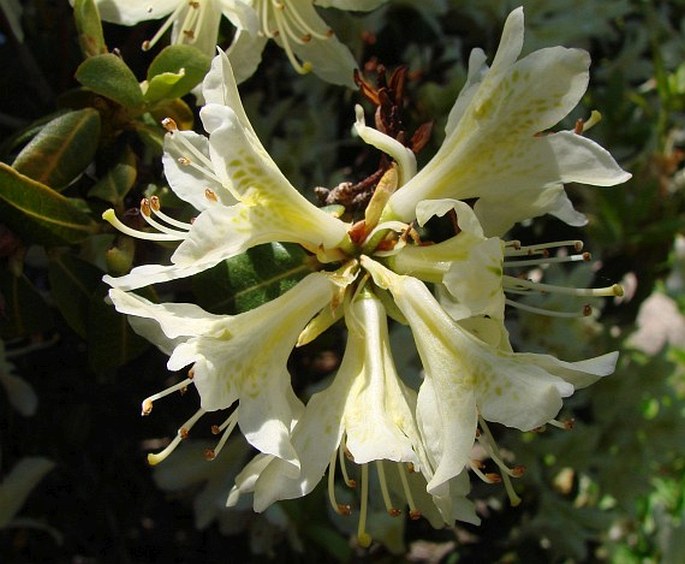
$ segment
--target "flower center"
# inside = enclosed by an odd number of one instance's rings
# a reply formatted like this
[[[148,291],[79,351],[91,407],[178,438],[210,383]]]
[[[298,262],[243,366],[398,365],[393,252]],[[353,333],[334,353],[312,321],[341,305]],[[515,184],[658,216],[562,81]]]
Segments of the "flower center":
[[[312,71],[312,64],[308,61],[300,62],[293,50],[293,44],[302,45],[309,43],[313,38],[325,40],[333,36],[333,32],[330,28],[322,32],[315,30],[298,10],[295,3],[284,0],[257,0],[255,8],[260,18],[261,24],[261,29],[259,33],[268,38],[274,39],[278,37],[292,65],[298,73],[305,74]]]

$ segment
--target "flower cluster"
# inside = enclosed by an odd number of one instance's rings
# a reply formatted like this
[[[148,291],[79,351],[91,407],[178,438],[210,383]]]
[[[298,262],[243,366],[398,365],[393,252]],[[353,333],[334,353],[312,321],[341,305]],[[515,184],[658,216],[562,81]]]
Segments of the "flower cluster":
[[[154,464],[164,459],[207,411],[227,410],[226,420],[214,430],[222,436],[207,458],[217,457],[236,425],[258,453],[239,475],[227,503],[234,504],[242,494],[253,493],[255,511],[262,511],[275,501],[305,496],[327,475],[330,504],[341,514],[352,508],[337,501],[334,483],[337,472],[352,486],[350,465],[356,466],[360,493],[359,544],[370,543],[365,524],[371,470],[376,472],[383,499],[391,515],[408,505],[410,517],[424,515],[436,526],[456,520],[478,522],[468,494],[467,468],[491,481],[471,455],[477,441],[498,467],[513,502],[517,499],[509,480],[523,470],[505,466],[486,422],[496,422],[525,431],[556,422],[564,398],[614,371],[616,352],[579,362],[564,362],[550,355],[513,352],[504,323],[505,306],[526,307],[511,296],[536,292],[555,292],[581,296],[619,295],[621,288],[578,289],[553,286],[515,276],[520,270],[547,262],[587,260],[576,240],[529,246],[502,238],[515,223],[549,213],[572,225],[582,225],[586,218],[574,210],[562,187],[569,181],[610,187],[630,178],[604,149],[584,136],[582,122],[574,131],[547,132],[576,106],[588,84],[589,57],[584,51],[559,47],[539,50],[519,60],[523,42],[523,10],[518,8],[507,18],[500,45],[490,68],[481,49],[470,54],[468,78],[448,118],[444,144],[418,173],[414,153],[396,140],[365,124],[363,111],[357,107],[356,131],[363,140],[385,152],[393,162],[379,182],[361,220],[350,224],[309,203],[285,178],[259,141],[241,104],[228,56],[217,55],[203,84],[205,104],[200,113],[208,137],[179,129],[168,119],[163,168],[173,191],[199,211],[193,223],[183,223],[163,213],[158,200],[144,200],[140,211],[155,232],[131,230],[109,210],[103,217],[123,232],[143,239],[179,242],[169,265],[143,264],[120,278],[107,277],[111,300],[119,312],[129,315],[132,328],[170,355],[169,370],[189,369],[187,379],[143,401],[143,413],[149,413],[155,400],[193,384],[200,395],[200,407],[165,450],[148,458]],[[308,252],[318,266],[288,292],[256,308],[234,316],[210,314],[192,303],[153,303],[130,291],[147,285],[191,276],[268,241],[296,243]],[[293,391],[286,363],[293,348],[311,341],[342,319],[348,334],[343,360],[331,384],[304,403]],[[417,390],[398,377],[389,339],[389,317],[410,327],[425,374]],[[435,216],[452,218],[455,235],[437,242],[422,239],[421,229]],[[550,249],[570,247],[571,255],[551,257]]]
[[[354,87],[353,74],[356,64],[349,50],[335,37],[334,33],[317,13],[314,5],[357,11],[371,11],[386,0],[117,0],[95,0],[102,20],[125,25],[133,25],[146,20],[167,18],[153,37],[143,43],[143,50],[151,49],[171,27],[171,43],[193,45],[210,56],[214,55],[222,14],[235,26],[236,31],[227,53],[231,61],[235,78],[240,82],[250,77],[259,65],[265,45],[270,38],[283,48],[294,69],[301,74],[312,72],[327,82]]]

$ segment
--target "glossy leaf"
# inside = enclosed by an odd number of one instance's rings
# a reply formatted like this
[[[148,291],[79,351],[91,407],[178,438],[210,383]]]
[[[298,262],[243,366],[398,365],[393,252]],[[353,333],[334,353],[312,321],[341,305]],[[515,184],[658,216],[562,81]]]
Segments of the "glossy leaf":
[[[2,307],[2,315],[0,315],[0,336],[4,339],[22,337],[50,329],[53,325],[53,319],[51,310],[41,295],[29,280],[24,275],[16,276],[7,270],[0,268],[0,294],[3,298]]]
[[[213,313],[235,314],[252,309],[281,295],[312,271],[308,254],[298,246],[273,243],[252,248],[242,255],[227,260],[213,268],[198,275],[193,278],[193,289],[201,306]]]
[[[137,176],[136,159],[134,153],[127,145],[122,152],[118,160],[90,190],[88,196],[99,198],[110,203],[116,207],[121,204],[123,199],[135,183]]]
[[[193,46],[179,44],[166,47],[152,62],[148,70],[147,78],[148,86],[145,96],[146,102],[151,103],[164,99],[177,98],[187,94],[195,86],[200,83],[210,68],[211,59]]]
[[[4,163],[0,163],[0,214],[7,225],[21,237],[28,242],[46,245],[59,245],[76,243],[81,241],[98,230],[98,225],[73,201],[52,190],[47,186],[18,172]]]
[[[74,77],[84,86],[97,93],[114,101],[127,108],[135,110],[142,108],[145,101],[139,83],[131,70],[121,58],[113,54],[105,54],[88,58],[78,68]]]
[[[77,177],[91,162],[97,149],[100,133],[100,114],[90,107],[59,116],[51,121],[26,145],[13,162],[13,168],[25,175],[54,189],[62,189]]]
[[[51,291],[54,301],[64,318],[72,329],[81,337],[85,338],[88,324],[89,307],[91,302],[91,298],[100,284],[103,273],[99,268],[73,255],[65,253],[51,255],[48,273]]]
[[[80,44],[82,52],[86,58],[106,53],[108,52],[105,42],[99,12],[94,0],[73,0],[74,16]]]

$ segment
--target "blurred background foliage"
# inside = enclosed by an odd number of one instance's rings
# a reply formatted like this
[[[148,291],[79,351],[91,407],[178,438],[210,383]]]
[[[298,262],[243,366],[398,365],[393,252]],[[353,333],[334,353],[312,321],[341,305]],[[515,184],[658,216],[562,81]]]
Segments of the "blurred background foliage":
[[[198,130],[197,108],[191,92],[210,61],[186,49],[157,47],[144,54],[139,45],[157,29],[155,21],[132,28],[93,25],[85,3],[77,24],[66,0],[3,0],[0,33],[0,326],[0,554],[3,562],[351,562],[685,562],[685,179],[685,1],[630,0],[525,0],[527,51],[558,44],[588,49],[593,60],[590,88],[582,103],[560,127],[570,128],[596,108],[604,117],[588,134],[608,148],[634,177],[627,184],[609,189],[569,186],[570,197],[591,220],[581,231],[547,217],[519,227],[511,235],[526,242],[581,237],[594,255],[592,264],[548,270],[546,280],[580,286],[623,282],[627,294],[614,302],[598,303],[593,318],[571,321],[518,313],[509,327],[517,349],[549,352],[569,361],[619,348],[622,358],[615,374],[568,400],[560,417],[574,420],[574,429],[525,434],[494,428],[505,453],[528,470],[515,484],[524,503],[511,509],[502,488],[474,481],[472,493],[484,524],[435,531],[425,522],[389,518],[379,506],[369,530],[378,542],[363,552],[348,541],[356,523],[330,514],[321,491],[253,515],[249,506],[225,509],[224,498],[249,451],[238,439],[211,465],[203,460],[204,437],[193,438],[155,471],[145,464],[145,453],[166,443],[183,413],[194,410],[193,400],[173,397],[151,417],[140,419],[138,402],[170,380],[163,355],[138,338],[104,302],[103,272],[124,273],[134,261],[164,260],[170,249],[118,235],[98,217],[109,206],[134,220],[140,197],[158,195],[178,218],[188,214],[166,187],[160,164],[163,116]],[[494,55],[504,18],[519,2],[500,0],[395,0],[367,15],[320,10],[354,54],[372,84],[382,68],[408,67],[404,121],[408,132],[433,119],[433,136],[420,157],[426,161],[439,145],[446,116],[465,79],[468,51],[477,46]],[[313,200],[315,187],[361,180],[375,170],[378,156],[350,135],[354,104],[362,102],[360,94],[295,75],[282,52],[270,45],[258,72],[240,88],[246,108],[260,137],[285,174]],[[236,313],[277,295],[306,273],[305,260],[286,247],[273,246],[233,259],[193,281],[154,290],[196,301],[214,312]],[[343,337],[332,329],[317,343],[294,352],[290,364],[296,390],[304,394],[324,385],[340,358]],[[417,360],[405,353],[408,333],[398,326],[393,333],[400,371],[407,378],[417,378]],[[224,19],[221,38],[229,41],[233,30]],[[258,295],[253,288],[267,277],[269,282]],[[137,84],[148,80],[145,95]]]

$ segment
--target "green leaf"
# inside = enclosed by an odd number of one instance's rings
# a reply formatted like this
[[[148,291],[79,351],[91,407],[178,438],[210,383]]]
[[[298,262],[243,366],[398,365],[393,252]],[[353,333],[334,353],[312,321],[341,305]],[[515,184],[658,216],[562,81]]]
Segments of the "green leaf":
[[[104,54],[88,58],[78,68],[75,75],[76,79],[84,86],[99,94],[112,100],[127,108],[138,110],[142,108],[145,102],[139,83],[131,70],[121,58],[113,54]]]
[[[72,201],[39,182],[21,174],[4,163],[0,163],[0,215],[9,227],[27,241],[38,244],[51,245],[73,244],[81,241],[98,230],[98,225]]]
[[[90,190],[88,196],[99,198],[110,203],[116,207],[120,205],[123,199],[135,183],[137,176],[136,159],[134,154],[130,147],[126,146],[118,160]]]
[[[94,0],[74,0],[73,3],[74,16],[80,44],[82,52],[86,58],[107,53],[107,49],[104,38],[99,12]]]
[[[126,316],[117,313],[113,306],[105,302],[107,289],[103,283],[91,297],[87,324],[88,354],[90,367],[96,372],[101,372],[118,367],[134,359],[149,347],[149,343],[135,333],[130,327]]]
[[[307,253],[298,246],[273,243],[254,247],[243,254],[227,260],[213,268],[192,278],[193,290],[200,306],[213,313],[234,314],[249,310],[280,296],[313,270]]]
[[[14,160],[13,169],[37,181],[56,189],[64,188],[81,173],[91,162],[97,149],[100,133],[100,114],[90,107],[59,116],[48,123],[24,148]]]
[[[4,269],[0,269],[0,293],[3,299],[2,306],[2,315],[0,315],[0,336],[4,339],[21,337],[48,330],[53,327],[53,319],[51,310],[41,295],[24,275],[17,276]]]
[[[60,253],[51,255],[48,272],[51,291],[56,305],[71,328],[82,338],[86,337],[88,322],[89,308],[92,296],[100,284],[103,273],[99,268],[92,264],[67,253]]]
[[[209,69],[211,61],[209,57],[194,47],[187,45],[171,45],[162,50],[158,56],[152,61],[147,74],[148,87],[144,97],[149,104],[164,99],[178,98],[188,93],[195,86],[200,83]]]

